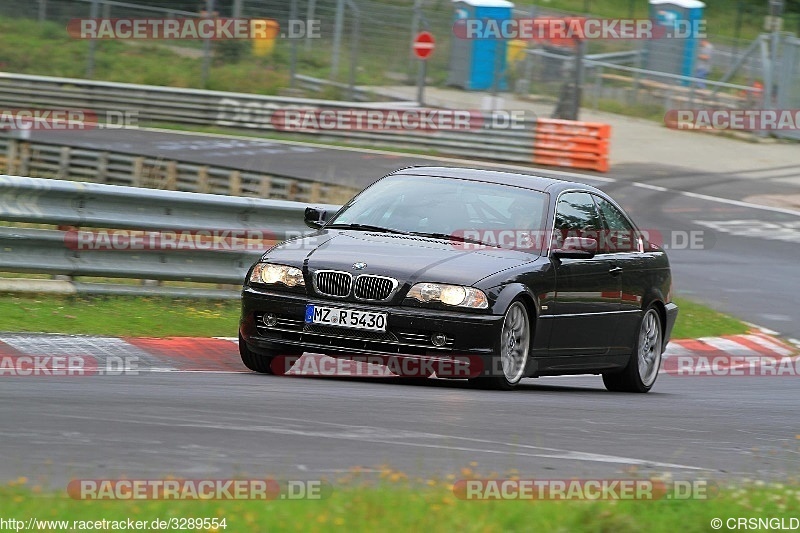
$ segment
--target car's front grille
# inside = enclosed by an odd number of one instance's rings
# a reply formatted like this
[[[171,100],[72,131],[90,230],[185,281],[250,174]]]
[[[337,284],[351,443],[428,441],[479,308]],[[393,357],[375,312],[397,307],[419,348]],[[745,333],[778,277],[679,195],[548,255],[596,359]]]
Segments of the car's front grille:
[[[319,271],[315,273],[315,284],[317,292],[326,296],[345,297],[349,295],[351,291],[352,279],[352,275],[346,272],[324,270],[326,271]]]
[[[355,278],[354,290],[354,294],[356,298],[367,300],[386,300],[394,291],[398,285],[398,281],[392,278],[368,275],[362,275]]]

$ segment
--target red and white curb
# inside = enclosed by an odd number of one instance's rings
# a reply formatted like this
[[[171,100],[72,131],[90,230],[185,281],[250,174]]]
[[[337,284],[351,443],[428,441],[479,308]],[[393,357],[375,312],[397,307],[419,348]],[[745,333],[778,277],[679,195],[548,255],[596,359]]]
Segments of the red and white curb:
[[[670,342],[664,354],[660,373],[675,376],[800,376],[800,343],[792,339],[786,342],[773,335],[771,331],[759,327],[748,334],[675,340]]]
[[[0,333],[0,376],[19,375],[47,375],[47,368],[66,369],[83,365],[94,370],[87,374],[134,374],[148,372],[248,372],[241,362],[238,352],[236,337],[202,338],[198,337],[132,338],[54,334]],[[800,375],[800,347],[763,332],[755,330],[747,334],[671,341],[663,356],[661,373],[671,375],[743,375],[735,370],[744,368],[756,375],[786,375],[786,368],[794,368],[794,375]],[[769,369],[781,367],[785,370],[776,374]],[[754,372],[754,368],[762,369],[762,373]],[[40,372],[32,372],[38,365]]]

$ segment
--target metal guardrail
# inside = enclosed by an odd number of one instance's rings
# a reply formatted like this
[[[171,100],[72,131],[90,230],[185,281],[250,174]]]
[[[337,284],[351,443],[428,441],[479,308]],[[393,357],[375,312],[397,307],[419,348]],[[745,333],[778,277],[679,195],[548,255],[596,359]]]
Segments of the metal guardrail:
[[[206,165],[114,152],[71,147],[41,142],[33,142],[0,136],[0,171],[12,175],[76,180],[117,185],[181,191],[290,200],[313,203],[318,202],[343,203],[359,191],[355,188],[265,173],[245,171],[216,165]]]
[[[295,78],[296,83],[303,89],[309,92],[318,93],[330,88],[336,89],[346,94],[350,91],[350,85],[343,83],[305,75],[297,74]],[[374,99],[374,95],[369,91],[359,87],[353,87],[353,98],[359,102],[368,102]]]
[[[21,227],[0,226],[0,270],[8,272],[168,281],[198,282],[240,285],[248,268],[268,248],[269,242],[308,232],[303,222],[304,203],[173,191],[166,191],[100,184],[0,175],[0,221],[25,224]],[[134,247],[83,247],[76,244],[75,237],[77,228],[129,230],[125,235],[150,235],[146,232],[206,232],[218,236],[227,231],[256,241],[264,246],[227,249],[222,247],[183,249],[161,249],[145,250]],[[107,293],[151,293],[188,296],[196,293],[180,287],[153,287],[142,290],[134,286],[96,285],[76,284],[78,288]],[[208,297],[214,295],[215,289],[197,291],[197,296]],[[329,209],[338,209],[338,205],[314,204]],[[30,225],[49,225],[57,229],[35,227]],[[229,296],[233,293],[229,290],[222,293]]]
[[[134,112],[140,124],[168,123],[201,126],[214,126],[238,129],[272,131],[279,129],[273,124],[273,113],[278,110],[300,109],[304,110],[364,108],[408,109],[408,105],[396,102],[376,103],[369,104],[288,97],[278,97],[202,90],[92,81],[88,80],[0,73],[0,106],[19,109],[87,109],[102,117],[109,112],[117,113]],[[532,162],[535,118],[525,120],[519,129],[495,127],[490,115],[484,114],[481,127],[460,131],[450,130],[422,131],[326,130],[292,132],[300,135],[321,136],[366,144],[436,150],[449,154],[474,156],[478,153],[483,158],[505,161]]]

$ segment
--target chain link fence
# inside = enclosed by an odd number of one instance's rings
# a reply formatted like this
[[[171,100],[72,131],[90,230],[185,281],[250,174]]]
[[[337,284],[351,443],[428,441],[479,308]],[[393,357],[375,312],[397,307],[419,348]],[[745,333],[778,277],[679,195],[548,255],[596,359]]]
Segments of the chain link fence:
[[[776,94],[776,107],[780,109],[800,109],[800,39],[792,37],[787,37],[783,44],[782,63],[779,69]],[[800,129],[780,131],[778,132],[778,136],[791,139],[800,140]]]
[[[214,16],[272,19],[278,22],[280,30],[267,59],[261,59],[266,68],[277,68],[320,80],[316,88],[327,89],[327,97],[348,97],[341,85],[385,85],[409,83],[416,79],[418,64],[411,47],[414,35],[423,29],[432,32],[437,39],[435,51],[428,63],[429,83],[443,84],[446,78],[454,12],[449,2],[435,0],[431,1],[311,0],[216,0]],[[208,1],[174,2],[175,8],[162,8],[112,0],[0,0],[0,17],[35,20],[65,27],[70,20],[82,18],[201,18]],[[155,48],[170,48],[183,56],[200,59],[209,54],[217,66],[222,62],[258,62],[254,42],[214,40],[206,51],[202,40],[165,40],[143,43],[130,40],[126,44],[138,45],[140,55],[153,52]],[[84,58],[88,78],[93,71],[93,48],[101,53],[107,42],[99,40],[92,43]],[[207,86],[207,80],[193,80],[193,86]],[[209,76],[214,76],[213,65]]]
[[[128,41],[124,44],[137,45],[137,52],[163,62],[163,47],[210,64],[190,72],[180,82],[190,86],[268,94],[285,93],[351,101],[370,97],[357,87],[415,84],[419,63],[412,53],[413,36],[422,29],[433,33],[437,46],[427,65],[427,83],[445,87],[449,76],[451,46],[458,41],[453,34],[454,4],[448,0],[214,0],[216,16],[275,19],[281,28],[268,58],[257,57],[253,42],[217,40],[207,44],[200,40],[141,42]],[[709,40],[713,47],[710,72],[705,80],[663,71],[648,64],[648,42],[626,40],[591,40],[584,42],[582,66],[576,61],[577,48],[530,41],[509,51],[504,84],[520,96],[551,101],[557,115],[563,112],[565,102],[579,102],[600,109],[657,117],[672,106],[689,105],[736,108],[758,105],[765,84],[770,78],[783,88],[777,95],[791,103],[800,80],[800,74],[795,67],[796,46],[786,45],[779,56],[766,55],[760,40],[717,36],[709,20]],[[0,0],[0,18],[27,19],[53,25],[53,31],[62,31],[69,20],[94,16],[112,18],[176,18],[201,17],[210,0],[181,0],[170,3],[168,8],[114,0]],[[734,36],[752,32],[755,22],[765,20],[769,7],[765,1],[764,6],[747,6],[728,18],[712,21],[717,25],[733,25]],[[218,85],[227,75],[221,66],[242,65],[264,72],[265,82],[236,88]],[[580,16],[574,13],[552,9],[542,2],[536,5],[517,3],[512,16],[518,18]],[[87,44],[84,55],[75,59],[86,63],[86,78],[92,76],[105,48],[120,44],[99,40]],[[647,3],[632,2],[616,6],[621,17],[647,18]],[[800,15],[784,14],[783,30],[800,29]],[[594,2],[586,0],[583,8],[590,12]],[[154,81],[145,80],[141,83],[161,84],[156,75]],[[774,68],[765,69],[766,62],[774,62]]]

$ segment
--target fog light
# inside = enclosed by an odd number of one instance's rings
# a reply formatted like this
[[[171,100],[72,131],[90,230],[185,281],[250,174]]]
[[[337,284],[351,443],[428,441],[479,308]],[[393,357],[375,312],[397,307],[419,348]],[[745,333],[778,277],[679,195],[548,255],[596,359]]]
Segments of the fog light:
[[[440,347],[445,345],[447,339],[445,334],[443,333],[434,333],[431,337],[431,341],[434,346]]]
[[[275,315],[270,313],[271,314],[265,314],[262,319],[262,323],[263,322],[265,326],[272,327],[276,325],[277,323],[277,318]]]

